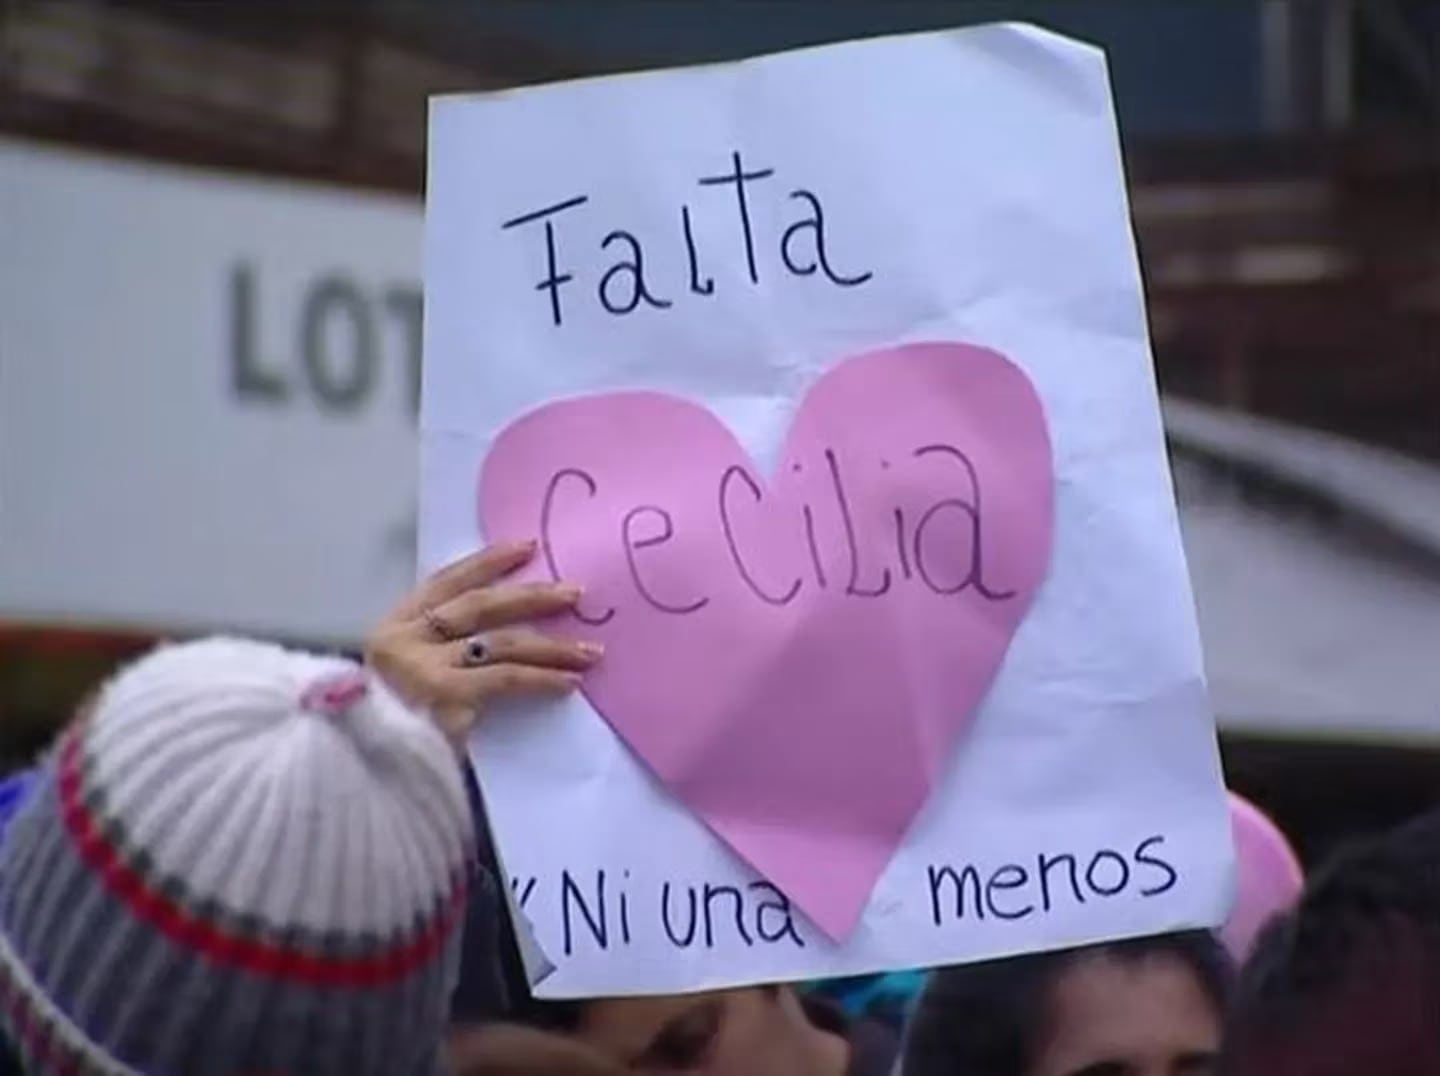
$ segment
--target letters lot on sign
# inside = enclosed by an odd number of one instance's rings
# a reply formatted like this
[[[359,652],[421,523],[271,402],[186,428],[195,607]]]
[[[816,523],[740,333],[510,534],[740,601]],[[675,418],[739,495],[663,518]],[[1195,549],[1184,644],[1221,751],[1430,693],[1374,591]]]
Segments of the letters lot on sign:
[[[1098,51],[1029,27],[1005,25],[824,47],[738,63],[437,100],[432,105],[425,276],[420,568],[427,571],[490,540],[541,538],[531,577],[572,579],[586,588],[579,610],[545,630],[605,642],[606,655],[574,699],[492,715],[472,746],[514,900],[547,960],[532,963],[540,996],[667,992],[962,961],[1220,921],[1228,893],[1233,851],[1164,449],[1107,74]]]

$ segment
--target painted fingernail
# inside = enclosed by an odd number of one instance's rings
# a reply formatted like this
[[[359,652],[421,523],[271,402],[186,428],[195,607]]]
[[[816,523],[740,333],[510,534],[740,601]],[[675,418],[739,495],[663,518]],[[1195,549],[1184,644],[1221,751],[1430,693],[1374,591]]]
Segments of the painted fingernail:
[[[594,660],[600,658],[604,653],[605,649],[604,645],[596,642],[588,641],[581,641],[576,644],[578,650],[589,659]]]

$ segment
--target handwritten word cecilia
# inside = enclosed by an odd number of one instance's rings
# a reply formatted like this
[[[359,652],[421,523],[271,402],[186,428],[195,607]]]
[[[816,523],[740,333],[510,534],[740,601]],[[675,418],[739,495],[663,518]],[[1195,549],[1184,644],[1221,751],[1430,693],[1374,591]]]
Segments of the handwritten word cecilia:
[[[850,288],[872,279],[872,272],[844,274],[832,265],[826,242],[824,209],[819,195],[805,188],[793,188],[786,196],[799,214],[779,235],[776,252],[782,267],[795,277],[821,276],[836,286]],[[644,246],[630,230],[613,229],[600,242],[600,252],[614,259],[599,277],[594,287],[599,304],[612,315],[625,316],[642,306],[666,310],[674,305],[673,293],[658,293],[646,275]],[[570,213],[590,203],[590,196],[582,194],[514,217],[501,223],[502,231],[540,224],[545,250],[546,274],[533,288],[548,293],[552,324],[558,327],[564,323],[561,289],[576,280],[575,273],[561,253],[557,229]],[[730,171],[697,178],[698,188],[731,188],[738,232],[750,284],[760,284],[762,263],[751,213],[751,197],[769,190],[761,184],[775,177],[775,168],[746,168],[738,151],[732,152]],[[689,270],[688,293],[702,297],[715,294],[715,280],[703,271],[689,204],[680,205],[679,231]],[[718,209],[718,198],[704,200],[706,210]]]
[[[744,467],[733,464],[714,477],[712,525],[723,538],[736,579],[757,600],[772,606],[787,606],[808,586],[841,588],[848,597],[876,599],[901,586],[923,586],[936,595],[947,596],[972,591],[989,602],[1013,599],[1015,591],[995,587],[985,576],[982,521],[983,499],[980,476],[966,453],[948,444],[924,444],[912,449],[910,462],[939,462],[952,468],[961,488],[950,496],[939,494],[918,514],[896,506],[891,513],[891,531],[881,548],[862,549],[837,452],[826,447],[818,461],[790,461],[790,470],[799,474],[809,462],[824,468],[829,512],[822,516],[819,503],[801,502],[793,527],[796,541],[804,541],[808,571],[788,578],[766,579],[740,535],[740,522],[747,512],[766,511],[764,490]],[[646,575],[645,556],[679,537],[673,513],[662,505],[647,504],[616,510],[615,536],[624,553],[635,594],[653,610],[678,615],[696,613],[710,603],[710,596],[698,591],[685,595],[659,594]],[[555,515],[578,498],[592,499],[606,495],[597,477],[579,466],[556,469],[549,479],[541,502],[539,528],[543,555],[550,574],[558,582],[563,576],[563,557],[553,538]],[[606,624],[617,614],[614,607],[599,611],[576,610],[575,617],[590,625]],[[838,538],[843,544],[844,570],[838,578],[825,568]],[[828,517],[838,522],[838,532],[826,535],[816,521]],[[955,571],[956,549],[968,549],[963,571]],[[892,462],[881,459],[878,466],[889,471]],[[950,565],[948,573],[938,565],[943,560]]]

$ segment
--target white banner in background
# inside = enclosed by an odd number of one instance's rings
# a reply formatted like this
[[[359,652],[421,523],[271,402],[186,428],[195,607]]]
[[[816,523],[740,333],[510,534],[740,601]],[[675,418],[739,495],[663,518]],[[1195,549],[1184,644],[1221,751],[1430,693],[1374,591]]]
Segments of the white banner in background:
[[[159,631],[222,627],[328,642],[354,641],[411,582],[420,319],[418,202],[319,186],[232,176],[0,140],[0,619],[127,625]]]

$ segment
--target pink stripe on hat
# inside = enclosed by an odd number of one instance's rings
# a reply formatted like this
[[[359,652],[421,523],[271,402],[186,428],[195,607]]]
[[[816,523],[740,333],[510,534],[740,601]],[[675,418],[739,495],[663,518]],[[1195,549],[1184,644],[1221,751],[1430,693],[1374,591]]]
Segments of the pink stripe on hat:
[[[322,677],[310,685],[301,695],[300,704],[304,710],[332,717],[339,716],[366,696],[369,690],[369,685],[364,672],[357,668]]]

